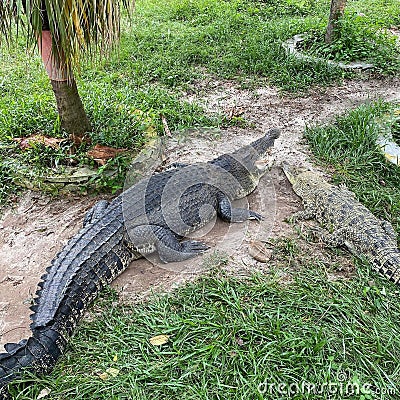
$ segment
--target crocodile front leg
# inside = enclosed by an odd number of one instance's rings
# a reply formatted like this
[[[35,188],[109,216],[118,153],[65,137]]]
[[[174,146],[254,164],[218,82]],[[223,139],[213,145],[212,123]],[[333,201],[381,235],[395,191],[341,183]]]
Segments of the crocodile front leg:
[[[180,242],[175,234],[170,229],[155,225],[140,225],[128,230],[129,237],[137,251],[143,255],[149,254],[157,251],[161,261],[165,263],[174,262],[178,262],[186,260],[200,254],[209,249],[209,246],[199,241],[189,240]]]
[[[297,221],[314,219],[316,216],[316,210],[312,207],[306,206],[306,208],[305,209],[294,213],[288,218],[287,219],[288,222],[293,223]]]
[[[324,242],[324,244],[330,247],[337,247],[346,246],[350,252],[354,252],[354,248],[351,242],[348,238],[358,238],[358,232],[351,228],[347,227],[338,228],[334,232],[330,233],[323,229],[317,227],[313,227],[312,230],[314,234]]]
[[[230,222],[243,222],[249,219],[253,219],[259,221],[263,219],[263,216],[260,214],[251,210],[240,208],[232,208],[231,202],[230,202],[229,198],[224,195],[220,194],[218,197],[218,204],[217,213],[219,217],[225,221]]]

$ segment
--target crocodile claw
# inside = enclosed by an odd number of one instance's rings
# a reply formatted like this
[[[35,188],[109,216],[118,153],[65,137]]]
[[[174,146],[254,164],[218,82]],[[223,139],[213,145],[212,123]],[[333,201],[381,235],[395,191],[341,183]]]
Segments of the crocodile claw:
[[[253,211],[249,210],[249,215],[248,219],[252,220],[261,221],[265,219],[265,217],[263,215]]]
[[[211,247],[200,241],[191,240],[187,240],[187,241],[182,242],[182,250],[183,252],[192,253],[201,253],[209,249]]]

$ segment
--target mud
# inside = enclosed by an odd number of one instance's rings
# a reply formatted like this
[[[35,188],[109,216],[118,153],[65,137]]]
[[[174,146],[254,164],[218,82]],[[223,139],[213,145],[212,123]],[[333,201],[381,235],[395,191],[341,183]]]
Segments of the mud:
[[[253,90],[242,90],[233,82],[207,78],[197,83],[195,93],[183,94],[187,100],[199,102],[210,112],[221,112],[230,117],[239,116],[248,122],[251,128],[232,127],[221,132],[214,130],[194,130],[167,143],[167,162],[191,162],[207,160],[246,144],[272,127],[282,128],[281,137],[276,141],[274,155],[277,166],[284,160],[297,164],[312,165],[312,158],[302,136],[306,125],[329,122],[338,115],[350,110],[363,103],[381,98],[388,100],[400,100],[400,83],[399,79],[389,80],[347,81],[342,86],[314,89],[305,97],[283,96],[274,88],[264,87]],[[85,212],[99,199],[91,197],[52,198],[42,194],[26,191],[13,206],[3,211],[0,221],[0,345],[12,341],[17,341],[29,335],[29,305],[41,276],[55,255],[80,228]],[[143,259],[135,261],[112,285],[120,292],[122,301],[138,301],[153,291],[167,291],[179,284],[197,276],[207,268],[207,258],[216,249],[226,255],[228,262],[224,268],[235,274],[246,274],[255,270],[264,271],[269,265],[259,262],[249,255],[249,245],[255,241],[265,242],[272,238],[282,237],[294,234],[293,228],[283,220],[302,206],[294,194],[279,168],[275,166],[263,179],[259,187],[248,199],[250,207],[265,214],[267,218],[260,224],[252,222],[230,230],[225,223],[219,222],[202,239],[212,247],[204,259],[200,257],[183,267],[174,265],[160,266]]]

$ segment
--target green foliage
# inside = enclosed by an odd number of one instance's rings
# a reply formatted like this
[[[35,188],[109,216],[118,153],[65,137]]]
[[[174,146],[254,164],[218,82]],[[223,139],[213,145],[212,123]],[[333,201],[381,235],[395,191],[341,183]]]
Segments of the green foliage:
[[[60,130],[53,93],[39,57],[30,57],[23,52],[23,42],[9,53],[5,48],[0,59],[0,85],[3,95],[0,99],[0,176],[2,183],[0,202],[4,201],[7,193],[15,190],[12,180],[13,169],[5,166],[15,161],[27,164],[39,172],[43,172],[47,168],[60,168],[71,165],[82,165],[90,162],[85,155],[88,147],[82,147],[73,154],[67,141],[62,143],[60,148],[55,149],[38,144],[27,150],[21,151],[12,139],[39,134],[67,139],[66,134]],[[203,111],[199,106],[182,101],[179,96],[158,85],[143,85],[139,87],[127,75],[125,70],[115,68],[113,73],[107,73],[100,69],[96,70],[92,67],[85,71],[78,83],[82,99],[93,126],[92,139],[94,143],[132,150],[139,150],[143,145],[147,134],[152,132],[163,134],[161,115],[165,116],[172,131],[195,126],[214,126],[220,124],[220,118],[205,116]],[[121,156],[109,162],[105,169],[117,169],[118,173],[112,177],[98,175],[96,181],[97,187],[114,191],[123,185],[124,173],[130,161]]]
[[[7,158],[0,154],[0,205],[4,203],[8,198],[10,194],[17,191],[16,187],[13,183],[11,176],[12,176],[12,168],[9,164]],[[4,148],[0,148],[0,152],[4,152]]]
[[[12,43],[13,39],[22,29],[26,37],[26,46],[30,46],[36,43],[38,35],[42,34],[43,23],[47,24],[53,39],[52,51],[53,55],[63,68],[71,69],[79,67],[81,56],[85,54],[90,56],[97,52],[104,54],[110,51],[118,40],[120,29],[120,9],[122,4],[129,11],[133,4],[128,0],[86,0],[85,2],[73,0],[54,0],[50,1],[32,0],[28,1],[0,1],[0,38],[4,38],[8,44]]]
[[[397,113],[396,118],[394,118],[394,120],[391,126],[391,130],[393,137],[400,147],[400,114],[398,110]]]
[[[156,81],[170,87],[183,86],[189,87],[197,79],[201,79],[205,67],[209,73],[231,79],[267,78],[271,83],[292,91],[305,89],[314,83],[325,84],[343,76],[341,71],[330,67],[323,63],[310,63],[287,56],[280,42],[310,28],[319,19],[314,15],[321,10],[322,0],[315,9],[312,2],[306,3],[311,15],[304,16],[292,7],[286,0],[277,1],[273,4],[248,1],[218,2],[211,0],[196,2],[186,1],[180,2],[172,1],[158,2],[150,0],[145,2],[138,2],[132,22],[134,41],[130,32],[123,32],[121,40],[121,50],[119,54],[120,65],[124,67],[128,64],[132,72],[132,79],[137,79],[139,84],[150,81]],[[278,12],[276,4],[280,4]]]
[[[389,32],[383,27],[378,25],[372,25],[365,20],[365,17],[358,15],[348,15],[339,21],[339,28],[340,36],[330,44],[324,44],[325,31],[325,27],[307,32],[306,39],[303,44],[309,53],[328,59],[347,62],[358,61],[363,61],[375,64],[374,70],[384,73],[396,73],[400,68],[400,46],[397,42],[398,38]]]
[[[133,18],[123,20],[120,50],[106,60],[100,57],[92,63],[82,65],[78,86],[84,105],[93,125],[92,142],[111,146],[135,149],[143,145],[144,135],[150,126],[162,134],[160,114],[165,116],[172,131],[178,129],[195,126],[214,126],[221,123],[221,116],[207,117],[200,107],[181,100],[183,91],[189,93],[198,91],[197,83],[206,75],[238,80],[245,85],[253,85],[261,82],[274,85],[286,91],[303,91],[314,85],[326,85],[341,79],[346,73],[323,62],[299,60],[286,54],[280,43],[296,34],[304,32],[324,32],[330,5],[324,0],[277,0],[261,1],[251,0],[217,1],[213,0],[185,1],[168,0],[161,2],[154,0],[138,0]],[[0,142],[9,147],[13,138],[41,134],[59,137],[66,137],[60,128],[53,94],[39,57],[25,53],[26,38],[19,36],[10,48],[0,48]],[[386,0],[384,5],[376,0],[351,1],[347,7],[348,15],[364,12],[368,17],[354,17],[358,24],[347,23],[348,36],[358,39],[342,45],[335,53],[355,57],[366,51],[374,57],[380,71],[393,74],[400,69],[393,57],[397,54],[389,40],[383,34],[375,35],[376,30],[399,22],[396,10],[397,0]],[[68,152],[50,153],[37,151],[23,155],[27,161],[31,155],[35,165],[68,164]],[[379,37],[379,49],[366,40],[363,46],[364,31]],[[4,161],[11,155],[0,150]],[[10,182],[4,173],[0,174],[4,182]],[[22,157],[16,149],[12,157]]]

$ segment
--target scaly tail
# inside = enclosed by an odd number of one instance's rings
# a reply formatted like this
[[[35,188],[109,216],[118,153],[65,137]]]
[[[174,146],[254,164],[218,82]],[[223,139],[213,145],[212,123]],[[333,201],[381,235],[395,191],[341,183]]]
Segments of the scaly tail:
[[[54,366],[57,360],[65,347],[66,341],[62,338],[60,334],[50,327],[39,330],[33,330],[33,335],[29,339],[25,339],[17,343],[9,343],[4,346],[6,351],[5,353],[0,353],[0,399],[8,399],[9,397],[7,386],[12,381],[21,377],[23,371],[28,371],[35,374],[41,374],[50,371]]]

